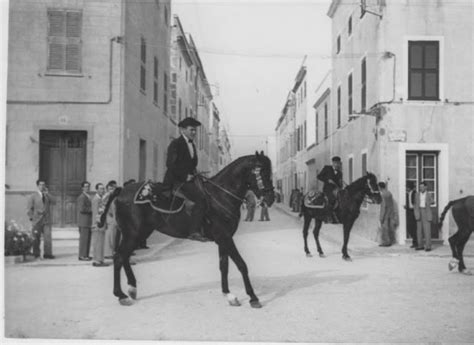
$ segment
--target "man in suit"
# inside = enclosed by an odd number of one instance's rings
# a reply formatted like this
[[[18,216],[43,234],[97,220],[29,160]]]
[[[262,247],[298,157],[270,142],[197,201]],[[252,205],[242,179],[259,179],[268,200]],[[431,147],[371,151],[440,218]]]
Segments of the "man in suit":
[[[180,136],[172,141],[168,147],[167,156],[167,169],[164,180],[164,184],[169,185],[183,193],[189,199],[195,203],[191,215],[192,219],[188,239],[200,241],[204,242],[209,240],[200,233],[206,209],[206,200],[203,194],[194,183],[193,180],[198,162],[197,150],[194,144],[194,140],[196,136],[196,128],[202,124],[192,117],[187,117],[178,123],[181,132]]]
[[[391,246],[394,238],[395,224],[395,211],[393,197],[391,193],[387,188],[385,182],[379,182],[378,185],[380,190],[382,201],[380,207],[380,232],[381,230],[380,238],[380,242],[381,242],[379,246],[383,247],[387,247]]]
[[[415,250],[420,250],[431,251],[431,229],[432,215],[431,206],[433,203],[432,197],[428,191],[426,182],[421,182],[419,188],[419,194],[418,192],[415,198],[414,211],[415,218],[417,222],[417,238],[418,246]],[[423,238],[424,240],[424,247],[423,244]]]
[[[251,223],[254,219],[255,207],[256,209],[257,202],[255,193],[250,189],[248,189],[245,195],[245,201],[247,209],[247,213],[245,221],[250,221]]]
[[[406,211],[406,217],[407,231],[412,239],[412,244],[410,248],[418,248],[417,237],[417,224],[414,213],[414,207],[416,194],[415,184],[411,181],[407,181],[407,187],[408,191],[406,195],[406,203],[405,207]]]
[[[76,204],[77,210],[77,221],[79,229],[79,261],[89,261],[92,259],[89,255],[91,235],[92,215],[91,202],[91,198],[89,194],[90,190],[90,184],[87,180],[81,183],[82,193],[78,196]]]
[[[92,217],[92,224],[91,228],[93,252],[93,261],[92,265],[95,267],[104,267],[109,265],[104,262],[104,255],[105,237],[106,225],[101,228],[98,225],[100,222],[101,215],[103,214],[105,207],[104,201],[105,189],[104,185],[101,183],[97,183],[95,187],[96,193],[92,199],[91,203]]]
[[[41,234],[43,234],[43,247],[44,251],[43,256],[44,259],[52,259],[56,258],[52,254],[52,240],[51,217],[50,205],[55,203],[55,198],[49,194],[44,180],[40,179],[36,181],[37,191],[30,195],[27,205],[27,214],[32,224],[32,229],[34,238],[33,245],[33,254],[35,258],[40,258],[40,246]]]
[[[327,197],[329,202],[329,209],[331,210],[331,214],[333,223],[339,223],[335,212],[337,208],[337,193],[343,186],[343,182],[342,163],[340,157],[334,156],[332,159],[332,166],[327,165],[323,167],[323,168],[317,177],[320,181],[324,182],[323,191]]]
[[[108,259],[112,259],[115,252],[115,241],[117,233],[117,224],[115,218],[115,202],[112,202],[107,213],[106,222],[105,242],[104,253],[104,258]],[[112,180],[107,183],[106,188],[107,192],[104,197],[104,204],[108,203],[108,199],[112,193],[113,193],[117,186],[117,182],[114,180]]]

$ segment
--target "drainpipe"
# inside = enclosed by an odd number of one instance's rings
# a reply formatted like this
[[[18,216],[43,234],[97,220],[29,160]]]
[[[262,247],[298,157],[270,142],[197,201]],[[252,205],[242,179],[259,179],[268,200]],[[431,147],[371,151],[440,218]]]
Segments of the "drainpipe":
[[[107,100],[103,101],[46,101],[24,100],[7,100],[7,104],[19,104],[34,105],[69,104],[89,104],[93,105],[110,104],[112,101],[112,83],[113,61],[113,42],[123,43],[123,36],[117,36],[110,39],[109,68],[109,95]]]
[[[393,58],[393,66],[392,87],[392,96],[391,100],[378,102],[371,106],[371,107],[368,112],[371,113],[379,107],[380,105],[389,104],[393,103],[395,101],[396,77],[396,55],[390,51],[386,51],[383,56],[383,58],[387,59],[389,58]],[[378,121],[380,117],[380,115],[376,115],[377,119]]]

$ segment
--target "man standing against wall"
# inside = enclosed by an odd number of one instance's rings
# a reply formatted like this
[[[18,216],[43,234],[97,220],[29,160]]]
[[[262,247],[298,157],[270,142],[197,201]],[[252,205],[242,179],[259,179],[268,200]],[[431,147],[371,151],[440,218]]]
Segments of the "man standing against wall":
[[[393,197],[391,193],[387,188],[385,182],[379,182],[378,184],[381,194],[382,200],[380,208],[380,242],[381,242],[379,246],[383,247],[387,247],[391,246],[394,238],[395,224],[395,211]]]
[[[432,217],[431,206],[433,202],[430,193],[428,192],[426,182],[420,182],[419,192],[415,198],[414,213],[417,223],[417,236],[418,246],[415,250],[420,250],[431,251],[431,227]],[[423,244],[423,239],[424,241],[424,247]]]
[[[411,248],[418,248],[417,235],[417,224],[414,213],[414,207],[416,194],[415,184],[411,181],[407,181],[407,188],[408,190],[406,198],[406,207],[405,205],[406,213],[406,217],[407,231],[412,239],[412,243]]]
[[[36,183],[38,190],[29,197],[27,205],[27,214],[32,224],[32,230],[34,238],[33,245],[33,254],[35,258],[40,258],[40,246],[41,234],[43,234],[43,259],[52,259],[56,258],[52,254],[52,240],[51,217],[50,205],[55,203],[55,198],[49,195],[45,180],[38,179]]]
[[[89,194],[90,190],[90,183],[86,181],[81,183],[82,192],[77,199],[76,205],[77,209],[77,221],[79,229],[79,261],[89,261],[92,259],[89,255],[91,234],[92,216],[91,203],[91,199]]]

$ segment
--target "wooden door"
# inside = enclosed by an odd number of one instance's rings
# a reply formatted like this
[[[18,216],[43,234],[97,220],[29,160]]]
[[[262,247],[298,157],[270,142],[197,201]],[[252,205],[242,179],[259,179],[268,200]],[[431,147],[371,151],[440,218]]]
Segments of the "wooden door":
[[[51,194],[56,198],[56,203],[52,208],[53,225],[61,227],[76,225],[76,200],[81,191],[80,183],[86,179],[86,152],[87,132],[83,131],[58,131],[40,130],[40,178],[45,180],[49,189]]]

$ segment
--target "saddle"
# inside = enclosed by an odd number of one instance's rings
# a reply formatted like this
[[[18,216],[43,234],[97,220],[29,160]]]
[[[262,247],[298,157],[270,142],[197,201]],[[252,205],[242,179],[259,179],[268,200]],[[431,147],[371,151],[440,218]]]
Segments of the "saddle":
[[[317,191],[310,191],[305,195],[304,200],[304,206],[308,208],[317,209],[325,209],[328,205],[329,202],[326,196],[323,192]]]
[[[175,192],[171,187],[162,183],[158,182],[147,181],[138,189],[133,200],[134,204],[149,204],[155,210],[162,213],[171,214],[180,212],[183,208],[187,199],[180,193]]]

